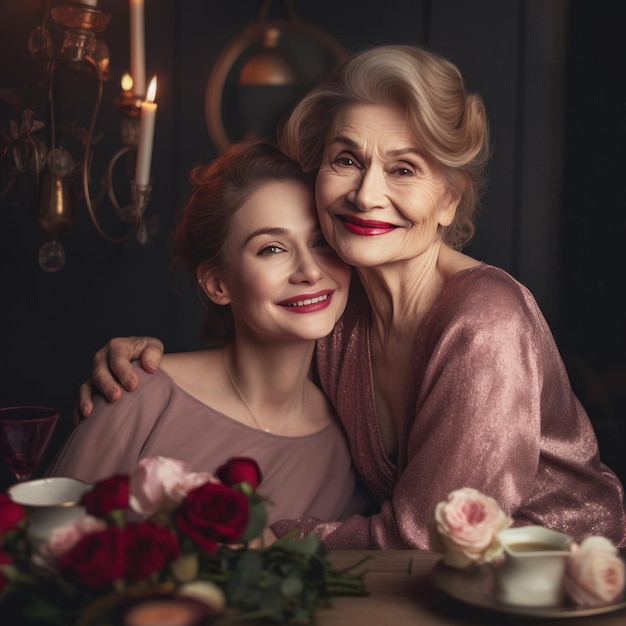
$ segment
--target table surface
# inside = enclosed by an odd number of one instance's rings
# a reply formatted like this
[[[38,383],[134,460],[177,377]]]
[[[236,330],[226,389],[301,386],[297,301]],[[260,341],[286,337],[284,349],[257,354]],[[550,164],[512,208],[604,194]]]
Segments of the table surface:
[[[370,595],[366,597],[332,597],[332,607],[318,610],[316,622],[317,626],[404,626],[431,625],[438,626],[483,625],[566,626],[626,626],[626,609],[600,615],[585,617],[560,617],[556,619],[531,619],[469,605],[454,599],[436,588],[430,580],[430,573],[440,559],[440,555],[433,552],[408,550],[404,551],[336,551],[331,554],[331,560],[335,566],[341,569],[357,562],[365,556],[370,557],[360,569],[366,570],[366,585]]]

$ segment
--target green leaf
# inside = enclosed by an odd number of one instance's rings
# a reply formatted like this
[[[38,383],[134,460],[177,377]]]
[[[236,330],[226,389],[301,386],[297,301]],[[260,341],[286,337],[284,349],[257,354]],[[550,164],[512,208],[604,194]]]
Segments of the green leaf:
[[[256,584],[260,578],[263,567],[261,556],[258,551],[249,551],[242,556],[236,569],[236,574],[238,574],[241,586],[252,586]]]
[[[300,539],[295,539],[284,545],[286,549],[310,557],[316,554],[320,549],[321,543],[318,537],[315,534],[311,533]]]
[[[284,595],[289,596],[297,597],[303,592],[304,586],[302,579],[296,576],[289,576],[283,580],[280,589]]]
[[[285,612],[283,606],[283,598],[278,589],[268,589],[262,596],[259,608],[267,618],[279,622],[283,622],[285,619]]]
[[[251,498],[250,507],[250,515],[248,525],[240,541],[246,543],[259,536],[260,536],[267,524],[267,513],[264,501],[252,502]]]

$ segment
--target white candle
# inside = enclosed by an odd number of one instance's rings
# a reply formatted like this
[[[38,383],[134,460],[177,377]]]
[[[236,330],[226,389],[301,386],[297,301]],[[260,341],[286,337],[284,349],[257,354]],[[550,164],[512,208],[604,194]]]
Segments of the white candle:
[[[146,78],[145,73],[145,43],[144,20],[144,0],[129,0],[130,18],[130,64],[131,76],[133,80],[133,93],[143,98],[145,93]]]
[[[97,0],[80,0],[81,3],[89,6],[96,7],[97,5]]]
[[[135,178],[135,183],[136,187],[144,187],[149,185],[155,122],[157,107],[155,101],[157,81],[155,75],[152,79],[148,88],[147,100],[141,103],[140,123]]]

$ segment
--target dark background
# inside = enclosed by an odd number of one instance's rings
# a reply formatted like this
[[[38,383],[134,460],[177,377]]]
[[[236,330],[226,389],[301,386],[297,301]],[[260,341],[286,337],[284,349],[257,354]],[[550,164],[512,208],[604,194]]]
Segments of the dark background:
[[[494,154],[477,237],[467,252],[505,269],[531,288],[553,330],[577,392],[593,420],[605,461],[626,480],[624,449],[626,378],[622,256],[626,231],[626,159],[623,148],[626,137],[626,50],[622,41],[626,4],[605,0],[399,0],[349,2],[293,0],[296,17],[330,35],[349,53],[372,44],[397,43],[422,44],[444,54],[460,66],[470,90],[482,93],[490,119]],[[37,267],[37,249],[46,239],[32,218],[32,179],[20,178],[0,200],[0,406],[43,404],[60,408],[61,419],[41,472],[68,433],[78,386],[89,374],[92,354],[112,336],[138,334],[159,336],[169,352],[198,348],[199,308],[189,286],[168,268],[167,238],[185,198],[190,167],[218,154],[205,120],[205,89],[220,52],[257,18],[261,3],[250,0],[146,0],[146,76],[159,75],[158,108],[152,169],[153,195],[146,216],[159,222],[156,234],[143,246],[134,239],[124,244],[107,243],[96,231],[82,202],[76,225],[61,238],[68,257],[64,269],[51,275]],[[37,119],[46,120],[46,108],[35,97],[40,68],[28,52],[27,41],[45,2],[41,0],[1,0],[0,17],[0,147],[9,140],[9,119],[20,120],[22,106],[33,106]],[[91,172],[95,182],[120,144],[120,117],[113,103],[120,91],[120,77],[129,67],[128,1],[99,0],[99,7],[113,16],[104,36],[110,49],[112,78],[107,82],[97,128],[104,138],[97,144]],[[87,78],[58,94],[57,114],[87,125],[93,100],[93,81]],[[232,106],[225,113],[231,135],[242,133],[263,113],[264,97],[252,94],[253,111],[233,116]],[[125,230],[104,201],[98,211],[108,232],[119,237]],[[283,1],[272,2],[269,19],[286,19]],[[0,483],[7,485],[11,478],[4,467],[0,468]],[[9,88],[19,101],[7,98]]]

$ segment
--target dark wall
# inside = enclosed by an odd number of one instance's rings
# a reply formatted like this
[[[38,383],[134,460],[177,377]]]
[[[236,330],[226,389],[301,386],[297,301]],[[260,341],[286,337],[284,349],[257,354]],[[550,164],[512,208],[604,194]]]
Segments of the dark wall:
[[[494,154],[477,237],[469,252],[514,274],[533,289],[565,354],[609,353],[623,364],[623,335],[617,295],[610,288],[619,278],[620,258],[610,257],[611,275],[601,261],[606,252],[608,230],[613,241],[624,235],[624,192],[606,142],[615,144],[624,98],[616,84],[620,73],[616,65],[605,62],[611,39],[602,30],[624,22],[621,4],[530,0],[415,0],[363,1],[356,12],[353,3],[293,1],[297,17],[331,34],[349,53],[372,44],[393,43],[423,44],[446,55],[459,65],[470,89],[483,94],[490,119]],[[159,75],[158,111],[152,172],[154,185],[148,216],[159,220],[158,230],[149,243],[108,244],[97,234],[82,204],[77,224],[61,238],[67,252],[66,268],[55,274],[44,273],[37,267],[37,250],[45,238],[37,229],[30,213],[34,201],[20,181],[0,200],[0,277],[3,299],[0,327],[0,404],[41,403],[60,407],[63,416],[46,462],[69,431],[76,390],[89,373],[92,354],[112,335],[149,334],[161,337],[169,351],[197,348],[199,310],[189,286],[168,269],[167,238],[187,192],[187,176],[192,166],[216,155],[205,121],[205,88],[219,54],[247,25],[255,21],[260,3],[249,1],[161,0],[146,3],[147,76]],[[26,47],[28,35],[37,22],[38,1],[4,0],[0,5],[0,89],[13,88],[24,105],[31,101],[38,70]],[[95,180],[119,145],[119,116],[112,102],[119,94],[120,77],[128,69],[128,3],[124,0],[100,0],[99,5],[113,16],[105,36],[111,52],[112,79],[105,85],[104,102],[97,126],[104,136],[96,149],[92,171]],[[88,121],[91,92],[87,85],[66,95],[76,101],[71,111],[83,109],[82,124]],[[9,119],[18,119],[20,106],[0,102],[0,129],[6,142]],[[99,213],[113,235],[125,232],[104,201]],[[283,19],[282,2],[274,2],[270,19]],[[578,378],[581,396],[588,395],[583,380]],[[622,333],[622,341],[616,343],[613,334]],[[599,185],[596,171],[604,172]],[[595,86],[584,93],[589,81]]]
[[[561,306],[559,328],[562,344],[575,388],[595,424],[606,460],[626,481],[626,305],[623,293],[624,285],[626,224],[626,83],[623,78],[626,70],[626,51],[622,42],[622,28],[626,21],[626,4],[603,1],[593,5],[577,0],[569,5],[569,36],[566,84],[565,182],[561,215],[562,244],[559,283]]]
[[[90,355],[112,335],[150,332],[168,338],[175,314],[176,295],[169,282],[166,243],[178,197],[170,172],[173,152],[172,97],[164,87],[160,101],[152,172],[156,182],[149,215],[159,215],[160,227],[155,237],[143,247],[134,239],[122,245],[107,243],[96,231],[89,218],[84,203],[80,203],[76,226],[61,237],[67,256],[65,267],[57,273],[47,274],[38,267],[38,249],[47,238],[37,228],[32,213],[35,204],[29,180],[19,179],[0,201],[0,281],[3,304],[0,319],[0,405],[43,404],[57,407],[62,411],[50,455],[70,430],[74,400],[80,383],[89,375]],[[38,23],[38,12],[44,2],[12,0],[0,3],[0,89],[14,88],[20,101],[16,107],[4,100],[0,105],[0,129],[6,142],[9,119],[19,120],[21,106],[34,106],[36,119],[48,122],[44,101],[37,97],[39,70],[26,48],[29,34]],[[128,65],[128,2],[103,0],[102,7],[114,14],[105,36],[111,51],[112,79],[105,84],[103,102],[95,131],[105,137],[96,147],[92,166],[93,194],[100,192],[98,182],[115,151],[120,147],[120,119],[113,103],[120,91],[120,80]],[[150,12],[145,19],[149,33],[148,76],[157,71],[165,76],[173,74],[172,5],[159,1],[165,13]],[[57,94],[57,109],[60,119],[68,122],[68,110],[80,112],[77,122],[87,127],[94,102],[94,79],[86,75],[83,89],[68,89]],[[114,217],[111,206],[105,201],[97,211],[108,234],[122,236],[128,228]]]

